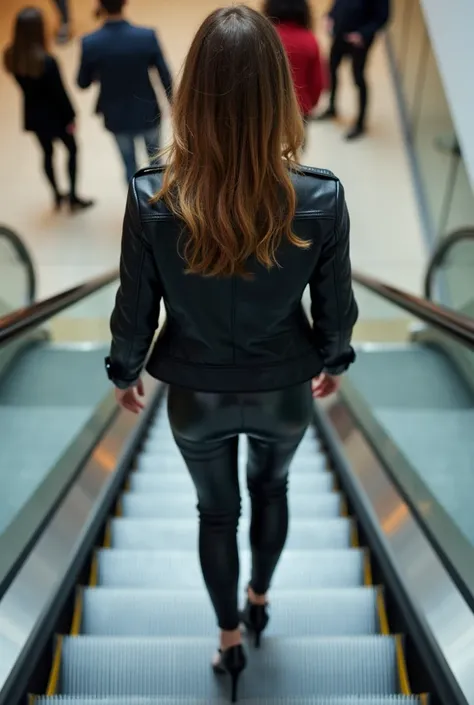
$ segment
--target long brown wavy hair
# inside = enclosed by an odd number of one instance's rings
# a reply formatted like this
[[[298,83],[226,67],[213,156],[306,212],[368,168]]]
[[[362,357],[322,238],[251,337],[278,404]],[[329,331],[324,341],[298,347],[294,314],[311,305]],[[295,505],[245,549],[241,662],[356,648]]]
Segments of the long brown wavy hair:
[[[47,51],[45,25],[43,15],[40,9],[35,7],[26,7],[17,14],[13,42],[4,53],[4,64],[7,71],[12,74],[23,77],[40,78],[44,71],[45,59]]]
[[[233,6],[214,11],[204,22],[198,31],[185,62],[181,81],[173,102],[173,142],[166,152],[169,157],[162,186],[152,201],[162,199],[173,214],[183,221],[183,254],[187,272],[208,276],[247,275],[246,264],[251,256],[268,269],[278,264],[277,251],[284,236],[296,247],[307,248],[309,244],[292,233],[292,221],[295,212],[296,198],[289,171],[297,166],[298,153],[304,139],[304,129],[285,52],[271,22],[257,12],[245,6]]]

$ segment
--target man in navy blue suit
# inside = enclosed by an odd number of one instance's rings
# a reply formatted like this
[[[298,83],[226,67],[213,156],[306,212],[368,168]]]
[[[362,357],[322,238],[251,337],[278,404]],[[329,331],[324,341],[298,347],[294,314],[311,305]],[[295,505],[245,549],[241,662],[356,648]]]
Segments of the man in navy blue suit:
[[[100,0],[100,9],[105,18],[103,26],[97,31],[84,37],[82,41],[82,57],[77,83],[83,90],[96,81],[100,86],[96,113],[103,115],[105,127],[114,135],[125,167],[127,181],[131,180],[137,169],[135,148],[137,138],[143,139],[151,162],[155,159],[158,151],[161,114],[156,94],[150,79],[149,70],[156,68],[170,102],[172,97],[172,79],[154,30],[133,25],[126,20],[123,13],[126,0]]]

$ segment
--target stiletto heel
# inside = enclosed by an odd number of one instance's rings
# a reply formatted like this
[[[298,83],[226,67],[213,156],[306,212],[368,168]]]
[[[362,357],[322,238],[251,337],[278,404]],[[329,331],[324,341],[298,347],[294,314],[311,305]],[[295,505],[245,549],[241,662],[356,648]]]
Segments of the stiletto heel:
[[[262,605],[258,605],[251,602],[248,598],[244,609],[241,613],[241,621],[249,632],[254,635],[254,644],[256,648],[260,648],[261,642],[261,635],[269,623],[268,604]]]
[[[237,702],[237,698],[238,682],[240,676],[240,672],[238,673],[231,674],[232,683],[231,700],[232,704]]]
[[[219,649],[219,657],[217,662],[213,664],[214,672],[219,675],[228,673],[231,677],[231,702],[236,704],[239,678],[247,663],[246,655],[241,644],[222,651]]]
[[[60,211],[61,208],[67,197],[62,194],[58,193],[56,194],[55,195],[55,203],[54,205],[55,211]]]

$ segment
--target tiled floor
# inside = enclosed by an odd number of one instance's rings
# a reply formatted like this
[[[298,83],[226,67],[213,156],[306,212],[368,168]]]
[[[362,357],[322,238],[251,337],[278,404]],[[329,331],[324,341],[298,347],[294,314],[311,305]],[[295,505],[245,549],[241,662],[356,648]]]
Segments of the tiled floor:
[[[97,206],[86,213],[74,216],[52,214],[50,206],[50,194],[40,174],[40,156],[32,137],[21,132],[21,108],[19,91],[9,77],[0,71],[1,130],[0,137],[0,181],[2,190],[0,220],[22,234],[33,252],[40,276],[40,296],[46,296],[117,265],[125,193],[121,167],[111,139],[93,113],[95,90],[82,93],[73,86],[78,62],[78,42],[74,41],[66,47],[55,49],[79,113],[78,132],[81,148],[81,194],[97,197]],[[402,139],[384,48],[380,42],[373,54],[370,69],[370,78],[373,89],[370,137],[356,144],[348,145],[341,140],[343,125],[311,124],[306,162],[334,170],[345,183],[352,220],[352,254],[355,267],[414,291],[419,291],[425,253],[407,159]],[[207,12],[222,4],[212,0],[134,0],[129,5],[129,15],[136,21],[157,27],[167,56],[175,73],[179,70],[194,31]],[[92,14],[95,2],[71,0],[77,34],[92,30],[96,24]],[[0,38],[3,46],[8,42],[14,14],[25,0],[2,0],[0,7]],[[342,113],[349,119],[355,103],[355,95],[345,70],[341,100]],[[35,0],[46,12],[52,24],[55,16],[52,0]],[[170,134],[167,119],[165,133]]]

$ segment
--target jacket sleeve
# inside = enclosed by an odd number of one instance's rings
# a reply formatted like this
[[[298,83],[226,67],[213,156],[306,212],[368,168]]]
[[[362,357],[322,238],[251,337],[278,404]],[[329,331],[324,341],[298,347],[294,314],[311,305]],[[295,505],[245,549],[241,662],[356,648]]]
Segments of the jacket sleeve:
[[[386,24],[388,22],[390,10],[390,0],[372,0],[372,17],[366,24],[361,27],[359,31],[363,38],[365,39],[366,43],[370,43],[377,32],[381,30]]]
[[[112,342],[110,356],[111,379],[117,387],[124,389],[133,385],[139,378],[155,332],[158,326],[162,286],[151,249],[143,234],[136,191],[136,182],[133,178],[129,191],[123,228],[120,269],[120,285],[111,319]]]
[[[155,32],[153,32],[152,43],[153,43],[151,65],[157,68],[159,75],[169,101],[171,102],[173,89],[172,78],[161,48],[159,41]]]
[[[48,70],[49,74],[49,85],[54,103],[57,107],[60,114],[64,121],[64,124],[67,125],[73,122],[75,118],[75,111],[72,105],[64,85],[61,75],[58,63],[54,57],[50,57],[50,62]]]
[[[77,85],[82,89],[86,89],[90,87],[94,81],[94,74],[93,67],[90,61],[86,48],[84,39],[83,38],[81,50],[81,55],[80,66],[77,78]]]
[[[328,239],[323,245],[320,258],[310,280],[311,305],[314,339],[324,363],[324,371],[334,375],[343,374],[356,357],[350,344],[354,325],[358,316],[358,310],[353,293],[349,249],[350,222],[342,184],[336,181],[336,217],[333,231]]]

